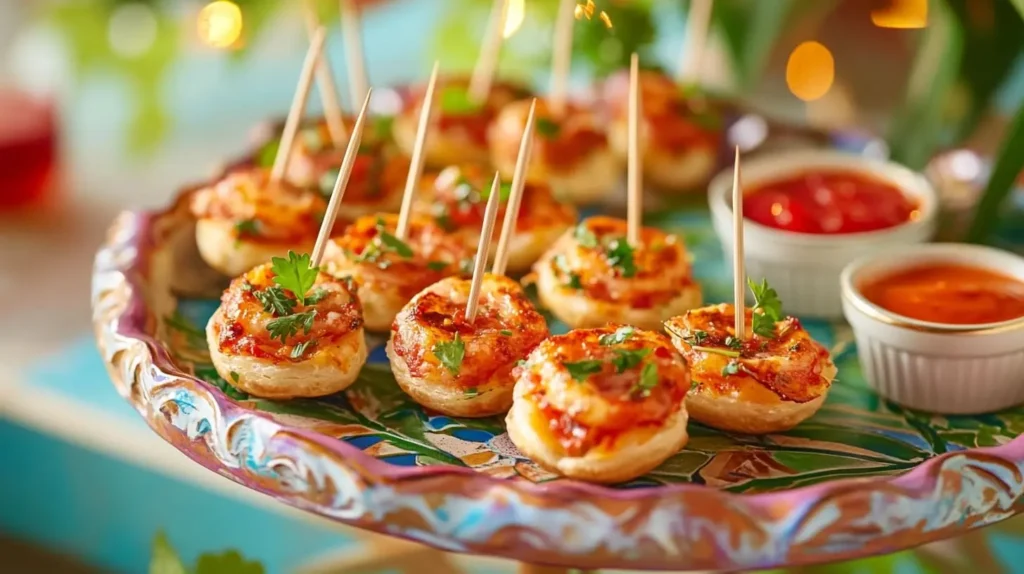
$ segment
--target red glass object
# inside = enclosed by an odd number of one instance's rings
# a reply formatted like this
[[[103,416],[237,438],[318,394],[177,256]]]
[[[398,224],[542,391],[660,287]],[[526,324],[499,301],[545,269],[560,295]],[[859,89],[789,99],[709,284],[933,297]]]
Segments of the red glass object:
[[[57,149],[56,120],[52,103],[48,99],[39,98],[15,91],[0,91],[0,210],[39,204],[50,198],[55,187],[57,167]]]

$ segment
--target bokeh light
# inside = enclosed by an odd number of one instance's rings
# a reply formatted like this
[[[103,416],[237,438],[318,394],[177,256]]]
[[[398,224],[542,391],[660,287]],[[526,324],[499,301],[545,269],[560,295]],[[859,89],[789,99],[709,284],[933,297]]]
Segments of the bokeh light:
[[[218,48],[228,48],[234,46],[239,39],[243,28],[243,18],[240,8],[234,2],[223,0],[208,3],[199,13],[197,19],[197,29],[200,40],[211,47]]]
[[[823,44],[813,41],[808,41],[800,44],[792,52],[789,57],[786,68],[786,81],[791,92],[800,99],[806,101],[812,101],[823,97],[830,89],[834,80],[834,60],[830,51]]]
[[[504,38],[509,38],[519,30],[523,23],[525,16],[525,0],[507,0],[506,14],[503,33]]]
[[[928,0],[889,0],[889,4],[883,8],[876,9],[871,11],[871,20],[876,26],[884,28],[907,29],[924,28],[927,24]]]

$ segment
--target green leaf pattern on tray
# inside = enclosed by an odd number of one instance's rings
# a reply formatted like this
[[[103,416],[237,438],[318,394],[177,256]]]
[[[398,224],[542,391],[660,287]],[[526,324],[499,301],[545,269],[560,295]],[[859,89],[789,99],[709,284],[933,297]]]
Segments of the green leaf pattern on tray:
[[[727,434],[690,422],[690,444],[655,470],[625,487],[692,482],[740,492],[773,491],[814,484],[837,478],[881,476],[905,472],[930,457],[960,449],[1006,444],[1024,430],[1024,409],[974,417],[933,415],[905,409],[880,398],[864,382],[850,328],[844,324],[809,320],[804,322],[815,338],[831,348],[839,373],[826,403],[816,416],[787,433],[760,437]],[[177,360],[233,398],[284,423],[347,441],[371,455],[397,465],[463,465],[499,477],[520,477],[539,482],[557,478],[521,456],[504,433],[503,416],[483,419],[455,419],[425,411],[399,389],[384,358],[382,337],[370,338],[371,358],[356,384],[342,393],[321,399],[280,402],[254,398],[235,390],[216,375],[205,352],[196,348],[204,324],[216,305],[216,301],[181,301],[174,315],[164,319],[163,337]],[[680,234],[693,254],[695,272],[710,303],[729,299],[732,281],[705,211],[683,208],[652,214],[647,222]],[[565,326],[552,322],[552,332],[565,332]]]

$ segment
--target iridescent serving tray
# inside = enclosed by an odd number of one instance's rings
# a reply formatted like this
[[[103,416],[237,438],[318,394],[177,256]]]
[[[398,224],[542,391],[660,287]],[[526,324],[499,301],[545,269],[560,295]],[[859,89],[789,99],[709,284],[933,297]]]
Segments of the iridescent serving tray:
[[[788,433],[761,437],[730,435],[691,422],[688,446],[645,477],[614,487],[595,486],[557,478],[519,454],[504,432],[503,419],[455,419],[423,410],[396,386],[383,350],[384,338],[370,337],[371,357],[358,382],[343,393],[317,400],[271,401],[251,397],[224,383],[210,364],[203,330],[225,282],[198,259],[186,190],[163,211],[123,213],[113,225],[95,263],[92,294],[95,329],[100,348],[118,390],[164,439],[206,468],[281,501],[343,523],[417,541],[450,551],[488,554],[523,561],[582,568],[747,569],[815,563],[894,551],[1002,520],[1020,511],[1024,474],[1024,408],[976,417],[950,417],[910,411],[879,398],[864,382],[850,330],[845,324],[805,320],[813,336],[831,349],[840,374],[819,414]],[[644,221],[682,235],[694,255],[696,274],[710,303],[730,299],[731,279],[702,201],[690,201],[691,206],[661,207]],[[553,333],[566,327],[552,321]]]

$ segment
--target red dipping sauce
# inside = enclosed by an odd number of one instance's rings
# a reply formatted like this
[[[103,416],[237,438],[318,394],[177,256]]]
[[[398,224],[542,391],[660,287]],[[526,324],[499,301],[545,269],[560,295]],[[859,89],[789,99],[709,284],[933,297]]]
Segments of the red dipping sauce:
[[[857,172],[846,170],[824,170],[804,173],[768,182],[757,187],[745,194],[743,208],[745,217],[758,223],[772,228],[799,233],[832,235],[876,231],[895,227],[919,217],[919,204],[890,183]]]

